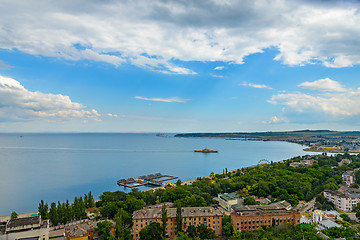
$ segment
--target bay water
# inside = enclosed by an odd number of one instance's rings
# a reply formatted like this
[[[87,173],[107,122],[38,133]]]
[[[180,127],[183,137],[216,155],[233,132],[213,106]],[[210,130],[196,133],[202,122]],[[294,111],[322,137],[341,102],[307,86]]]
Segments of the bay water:
[[[187,180],[208,175],[212,172],[219,173],[226,168],[230,170],[255,165],[262,159],[275,162],[301,155],[311,154],[302,150],[303,146],[287,142],[239,141],[231,141],[220,138],[175,138],[172,133],[159,136],[154,134],[100,133],[69,133],[63,134],[27,133],[17,134],[0,134],[0,215],[9,215],[13,210],[18,213],[36,211],[39,201],[43,200],[49,203],[53,202],[70,200],[71,203],[75,196],[82,196],[90,191],[97,198],[105,191],[130,191],[117,185],[117,180],[123,178],[136,177],[158,172],[176,176],[183,180]],[[218,150],[218,153],[195,153],[194,150],[205,148]]]

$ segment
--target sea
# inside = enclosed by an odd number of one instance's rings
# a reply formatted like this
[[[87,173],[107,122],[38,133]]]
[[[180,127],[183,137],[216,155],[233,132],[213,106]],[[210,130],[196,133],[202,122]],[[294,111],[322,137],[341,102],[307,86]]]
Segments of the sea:
[[[104,191],[123,191],[127,192],[132,190],[117,185],[117,179],[136,177],[159,172],[165,174],[176,176],[182,181],[208,175],[212,172],[221,173],[226,169],[231,170],[258,164],[260,160],[281,161],[295,156],[312,154],[303,150],[303,146],[297,144],[284,142],[227,140],[223,138],[177,138],[172,134],[138,133],[68,133],[64,134],[56,133],[17,133],[15,134],[0,134],[0,215],[8,215],[13,211],[20,213],[37,211],[38,203],[43,200],[49,203],[68,200],[72,202],[75,196],[82,196],[90,191],[97,199]],[[218,153],[197,153],[193,150],[205,148],[218,150]],[[138,190],[149,188],[144,186]]]

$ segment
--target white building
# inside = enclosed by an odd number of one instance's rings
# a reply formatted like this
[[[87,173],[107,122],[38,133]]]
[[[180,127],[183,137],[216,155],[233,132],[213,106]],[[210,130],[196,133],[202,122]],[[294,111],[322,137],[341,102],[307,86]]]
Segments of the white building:
[[[240,199],[237,193],[233,192],[235,193],[230,193],[218,194],[219,205],[228,211],[232,211],[232,205],[238,204],[240,201]]]
[[[344,211],[352,211],[353,207],[354,206],[358,203],[360,202],[360,194],[349,194],[340,192],[336,190],[325,190],[324,192],[324,196],[326,199],[334,204],[335,208]]]

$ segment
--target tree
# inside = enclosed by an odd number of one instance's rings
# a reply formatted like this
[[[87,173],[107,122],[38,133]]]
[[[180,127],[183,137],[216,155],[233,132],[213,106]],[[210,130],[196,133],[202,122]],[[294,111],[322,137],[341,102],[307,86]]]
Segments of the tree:
[[[97,224],[97,228],[95,228],[95,232],[99,235],[99,239],[102,240],[115,240],[115,238],[111,233],[112,223],[109,221],[105,221],[101,222],[98,222]]]
[[[233,231],[233,227],[231,223],[231,217],[227,215],[223,215],[222,220],[222,232],[224,236],[229,237],[231,236]]]
[[[256,201],[254,197],[249,196],[245,198],[244,201],[244,205],[257,205],[260,203],[256,202]]]
[[[38,207],[38,211],[42,219],[44,220],[48,219],[49,215],[48,217],[48,205],[46,202],[45,204],[43,200],[41,200]]]
[[[14,210],[11,214],[11,219],[17,219],[18,217],[18,215]]]
[[[182,232],[182,210],[180,205],[177,206],[176,215],[176,221],[177,233]]]
[[[130,233],[130,229],[128,226],[131,221],[131,219],[127,212],[120,208],[118,212],[115,216],[115,223],[116,221],[115,230],[115,235],[116,239],[121,240],[129,239],[131,238]]]
[[[140,234],[140,240],[161,240],[162,238],[162,229],[160,223],[154,222],[152,222],[141,230],[139,234]]]
[[[340,216],[344,221],[349,222],[351,221],[350,217],[346,214],[340,214]]]
[[[56,203],[52,202],[50,208],[49,214],[49,218],[51,222],[54,226],[57,226],[59,222],[59,217],[56,205]]]
[[[162,214],[162,236],[165,237],[166,237],[166,229],[168,217],[167,216],[167,211],[165,203],[164,203],[162,207],[162,212],[161,210]]]
[[[186,232],[189,237],[193,238],[197,237],[197,230],[195,226],[191,225],[189,227],[188,225]]]
[[[198,235],[200,238],[201,239],[213,239],[215,236],[214,232],[205,225],[203,224],[199,224],[201,225],[198,225],[197,229]]]

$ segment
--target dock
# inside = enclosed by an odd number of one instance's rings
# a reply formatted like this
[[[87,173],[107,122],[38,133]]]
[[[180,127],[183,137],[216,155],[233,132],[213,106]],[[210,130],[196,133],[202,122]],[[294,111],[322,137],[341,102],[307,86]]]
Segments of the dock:
[[[178,177],[159,173],[158,173],[154,173],[156,174],[152,174],[141,176],[137,178],[118,179],[117,183],[119,186],[130,187],[128,188],[138,187],[142,186],[149,185],[156,187],[162,186],[163,182],[179,178]]]

